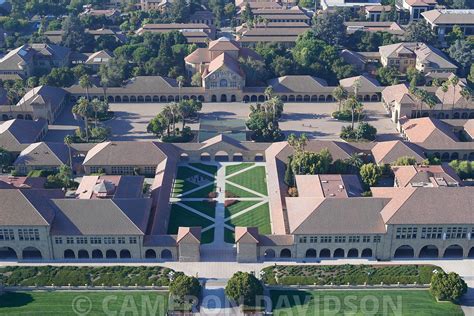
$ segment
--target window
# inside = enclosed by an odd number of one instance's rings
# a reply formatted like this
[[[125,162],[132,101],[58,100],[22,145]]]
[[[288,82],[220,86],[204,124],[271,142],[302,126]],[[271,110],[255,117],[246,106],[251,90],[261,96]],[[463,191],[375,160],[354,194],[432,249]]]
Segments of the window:
[[[40,240],[39,234],[39,230],[37,229],[19,229],[18,233],[19,235],[19,240],[25,241]]]
[[[151,166],[148,166],[144,167],[144,173],[148,175],[154,175],[156,171],[156,167]]]
[[[330,236],[321,236],[320,240],[322,240],[319,242],[324,243],[328,243],[332,242],[332,237]]]
[[[85,244],[89,243],[87,241],[87,237],[77,237],[76,239],[76,243],[79,244]]]
[[[129,243],[132,244],[137,244],[137,237],[130,237],[129,239]]]
[[[63,240],[62,241],[62,237],[55,237],[55,243],[58,244],[62,244]]]
[[[102,243],[102,239],[99,237],[90,237],[90,243],[93,244],[100,244]]]
[[[349,240],[348,238],[349,243],[359,243],[360,241],[360,236],[349,236]]]
[[[338,243],[345,243],[346,241],[346,237],[344,236],[336,236],[335,238],[335,242]]]
[[[69,244],[74,244],[74,237],[67,237],[66,239],[66,243]]]
[[[119,237],[117,238],[118,244],[125,244],[125,237]]]
[[[11,240],[15,240],[14,233],[13,229],[0,229],[0,240],[4,240],[6,241]]]
[[[365,243],[370,243],[371,237],[372,236],[363,236],[362,242]]]
[[[442,231],[443,231],[442,227],[423,227],[421,233],[421,239],[442,239]]]
[[[112,166],[111,171],[112,174],[133,174],[134,172],[134,167],[130,166]]]
[[[233,81],[230,82],[230,87],[235,88],[237,87],[237,82]]]
[[[228,85],[227,80],[225,79],[221,79],[220,82],[220,87],[227,87]]]
[[[216,88],[217,87],[217,83],[215,82],[210,82],[210,88]]]
[[[307,237],[303,236],[305,237],[300,237],[299,240],[300,243],[306,243],[307,241]]]
[[[96,166],[91,166],[90,168],[90,172],[93,173],[99,173],[99,172],[101,168]]]
[[[396,239],[416,239],[417,235],[417,228],[415,227],[398,227],[396,233]]]
[[[467,238],[467,228],[465,227],[448,227],[447,230],[446,235],[446,239],[463,239]]]
[[[380,243],[381,239],[381,236],[374,236],[374,240],[373,238],[374,243]]]
[[[317,243],[317,236],[310,236],[310,243]]]
[[[105,237],[104,240],[104,244],[115,244],[115,238],[113,237]]]

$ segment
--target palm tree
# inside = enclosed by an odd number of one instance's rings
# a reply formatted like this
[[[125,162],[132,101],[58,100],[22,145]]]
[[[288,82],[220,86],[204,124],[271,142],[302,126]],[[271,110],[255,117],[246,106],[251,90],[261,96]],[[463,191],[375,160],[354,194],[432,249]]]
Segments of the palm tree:
[[[72,158],[71,145],[73,142],[73,137],[70,135],[66,135],[64,139],[64,143],[67,145],[69,154],[69,165],[72,171]]]
[[[94,98],[90,103],[90,105],[93,111],[94,111],[95,127],[96,128],[97,128],[98,120],[97,116],[98,112],[100,109],[102,105],[100,100],[96,98]]]
[[[166,120],[167,124],[167,136],[171,135],[170,134],[170,125],[172,118],[172,112],[170,104],[167,104],[163,109],[161,113]]]
[[[467,87],[463,87],[460,93],[464,100],[466,101],[464,106],[467,108],[467,106],[472,97],[472,91]]]
[[[450,80],[449,78],[450,83],[453,87],[452,107],[452,114],[454,114],[454,110],[456,98],[456,88],[459,82],[459,78],[457,76],[453,76]]]
[[[272,86],[269,86],[265,88],[264,92],[265,98],[266,96],[266,100],[270,100],[272,98],[273,94],[274,91]]]
[[[176,79],[178,84],[179,92],[179,100],[177,101],[181,101],[181,89],[183,86],[185,80],[184,76],[178,76]]]
[[[356,100],[358,100],[358,96],[359,90],[361,86],[361,83],[360,78],[359,78],[355,80],[353,84],[354,93]]]
[[[348,94],[347,90],[345,89],[340,85],[333,90],[333,95],[335,99],[339,101],[339,105],[338,109],[339,113],[341,111],[342,103],[343,101],[347,100]]]
[[[441,110],[443,110],[444,104],[445,96],[449,89],[448,83],[446,82],[444,82],[441,86],[441,90],[443,93],[441,108]]]
[[[82,88],[86,90],[87,101],[88,100],[90,100],[89,95],[89,88],[92,87],[92,83],[89,76],[87,75],[82,75],[79,80],[79,84]]]
[[[83,118],[85,127],[86,142],[87,141],[88,143],[89,139],[89,135],[88,118],[90,114],[90,104],[88,100],[83,97],[81,97],[78,102],[74,105],[72,109],[72,113]]]
[[[192,109],[189,104],[188,102],[180,102],[178,105],[178,112],[181,117],[182,121],[182,131],[180,132],[183,132],[185,127],[186,121],[186,117],[187,119],[190,115],[192,111]]]
[[[104,76],[105,77],[102,77],[100,82],[103,89],[104,96],[104,100],[107,101],[108,101],[107,93],[107,89],[109,85],[110,81],[108,77]]]

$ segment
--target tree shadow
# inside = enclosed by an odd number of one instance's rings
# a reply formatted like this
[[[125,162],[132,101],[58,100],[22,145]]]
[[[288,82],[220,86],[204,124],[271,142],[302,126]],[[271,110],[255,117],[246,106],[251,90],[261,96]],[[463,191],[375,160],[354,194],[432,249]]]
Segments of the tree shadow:
[[[13,307],[20,307],[24,306],[33,302],[34,300],[31,294],[22,292],[8,292],[1,296],[0,297],[0,308]]]

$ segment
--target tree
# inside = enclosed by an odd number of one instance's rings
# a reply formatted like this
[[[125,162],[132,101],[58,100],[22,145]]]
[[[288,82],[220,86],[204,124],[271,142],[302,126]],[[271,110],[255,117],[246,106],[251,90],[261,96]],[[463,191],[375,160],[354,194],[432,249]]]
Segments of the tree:
[[[474,62],[470,67],[470,71],[468,77],[468,79],[471,85],[474,86]]]
[[[362,103],[357,100],[355,96],[350,96],[344,103],[344,108],[351,111],[351,128],[354,129],[355,117],[355,112],[360,113],[363,107]]]
[[[403,157],[399,157],[396,161],[392,163],[392,166],[403,166],[416,165],[417,163],[417,161],[415,157],[405,156],[401,156]]]
[[[360,122],[355,132],[355,136],[356,140],[367,140],[371,141],[375,140],[377,132],[377,129],[373,126],[368,123],[364,122]]]
[[[178,84],[179,94],[178,101],[182,100],[181,99],[181,88],[183,87],[185,79],[184,76],[178,76],[176,79],[176,80]]]
[[[399,83],[400,72],[395,68],[393,67],[380,67],[377,71],[377,78],[380,82],[381,84],[386,86],[391,85],[395,85]]]
[[[458,25],[454,25],[452,31],[448,33],[445,37],[449,45],[451,45],[457,40],[461,40],[465,38],[464,34],[462,30]]]
[[[4,149],[5,148],[0,147],[0,166],[2,171],[7,167],[11,166],[12,162],[12,157],[11,153]]]
[[[435,44],[437,39],[436,35],[428,24],[423,20],[418,20],[420,21],[413,22],[408,26],[405,32],[405,41],[410,42],[423,42],[429,44]]]
[[[198,279],[191,276],[187,276],[183,274],[179,274],[170,284],[169,291],[174,300],[182,304],[190,302],[194,304],[199,297],[201,292],[201,285]]]
[[[255,304],[257,297],[263,295],[263,287],[260,281],[252,274],[245,272],[241,272],[239,271],[233,275],[226,285],[225,292],[226,296],[235,302],[242,304],[251,306]]]
[[[328,13],[327,11],[323,11],[323,13],[315,15],[315,21],[313,29],[316,36],[324,41],[328,44],[333,45],[343,45],[345,41],[346,33],[346,28],[344,24],[344,20],[342,16],[338,13]]]
[[[305,146],[306,146],[308,140],[306,135],[307,134],[303,133],[298,137],[293,133],[289,135],[287,141],[290,146],[294,148],[297,152],[301,152],[305,150]]]
[[[449,56],[452,58],[462,67],[461,72],[463,74],[465,74],[474,61],[474,45],[465,40],[458,39],[448,48]]]
[[[73,137],[70,135],[66,135],[64,139],[64,142],[68,148],[69,160],[69,165],[72,171],[73,168],[72,161],[72,153],[71,146],[73,142]]]
[[[275,57],[271,63],[270,66],[273,70],[276,76],[279,77],[292,74],[294,71],[295,66],[296,66],[293,60],[284,56],[275,56]]]
[[[361,166],[360,171],[360,175],[364,184],[368,187],[375,186],[378,182],[382,174],[380,167],[373,163],[369,163]]]
[[[62,38],[62,45],[71,49],[75,51],[81,51],[85,49],[91,42],[91,38],[89,34],[85,32],[85,30],[80,21],[78,17],[74,15],[70,15],[64,19],[62,26],[63,33]]]
[[[271,75],[266,66],[264,62],[249,57],[246,59],[240,57],[239,62],[246,76],[246,86],[256,86],[260,83],[265,82],[271,77]]]
[[[328,173],[332,162],[332,157],[329,151],[325,148],[319,152],[299,151],[295,152],[291,160],[291,167],[295,175],[303,174],[323,174]]]
[[[185,0],[176,0],[172,2],[172,3],[170,15],[175,18],[175,22],[183,23],[188,21],[189,19],[190,12],[188,2]]]
[[[200,72],[196,72],[196,73],[192,75],[191,80],[191,85],[197,87],[201,87],[202,83],[202,76]]]
[[[454,109],[456,100],[455,95],[456,97],[456,89],[458,85],[459,82],[459,78],[456,76],[454,76],[449,79],[450,86],[451,85],[453,87],[453,91],[452,106],[452,110],[454,113]]]
[[[467,285],[463,279],[455,272],[451,272],[448,274],[442,271],[438,271],[434,273],[431,280],[430,291],[438,300],[458,301],[467,291]]]
[[[346,89],[345,89],[340,85],[338,85],[333,91],[333,95],[334,97],[339,103],[338,111],[341,111],[342,102],[346,100],[348,96],[348,93]]]
[[[252,131],[252,139],[262,142],[271,141],[277,141],[282,139],[283,135],[279,127],[279,120],[283,111],[283,102],[278,97],[274,97],[271,99],[266,101],[262,104],[257,104],[256,106],[250,105],[250,113],[249,118],[246,123],[247,127]]]
[[[92,83],[90,78],[89,75],[85,74],[86,75],[81,76],[79,80],[79,84],[81,87],[82,88],[86,90],[86,94],[87,100],[90,100],[89,93],[89,88],[93,87],[92,86]]]
[[[82,97],[78,100],[78,102],[73,106],[72,110],[72,114],[80,116],[83,119],[84,123],[85,132],[86,138],[86,142],[90,141],[89,140],[89,132],[88,117],[89,119],[91,113],[91,109],[90,102],[86,99]]]
[[[169,136],[169,132],[168,125],[169,127],[169,122],[165,116],[160,113],[151,120],[147,127],[147,131],[154,134],[155,135],[160,138],[164,136],[166,130],[167,132],[168,130],[167,136]]]

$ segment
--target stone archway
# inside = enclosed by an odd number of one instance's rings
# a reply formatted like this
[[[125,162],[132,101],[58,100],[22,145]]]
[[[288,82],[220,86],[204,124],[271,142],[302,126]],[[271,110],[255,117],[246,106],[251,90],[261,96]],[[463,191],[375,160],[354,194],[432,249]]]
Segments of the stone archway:
[[[291,250],[287,248],[285,248],[280,251],[280,257],[283,258],[291,258]]]
[[[27,247],[23,249],[22,254],[22,258],[25,259],[34,259],[39,260],[37,259],[42,259],[42,252],[35,247]]]
[[[306,258],[316,258],[317,256],[317,251],[315,249],[309,248],[311,249],[307,249],[305,255]]]
[[[331,253],[329,249],[325,248],[321,250],[320,253],[319,257],[322,258],[329,258],[331,257]]]
[[[369,258],[373,256],[373,254],[372,249],[368,248],[364,248],[361,254],[362,259],[363,258]]]
[[[354,248],[353,248],[348,251],[347,256],[349,258],[357,258],[359,255],[358,249]]]
[[[462,258],[463,256],[463,249],[460,245],[454,244],[456,245],[451,245],[445,249],[443,256],[443,258]]]
[[[170,250],[169,249],[165,249],[161,251],[161,258],[164,259],[172,259],[172,254]]]
[[[110,249],[106,251],[106,258],[108,259],[112,259],[117,258],[117,254],[115,250]]]
[[[129,250],[125,249],[124,249],[120,251],[120,258],[124,259],[128,259],[131,258],[131,254]]]
[[[227,95],[223,94],[222,94],[220,98],[220,101],[223,102],[227,102]]]
[[[92,251],[92,258],[95,259],[103,259],[103,252],[101,250],[97,249],[96,249]]]
[[[423,247],[422,247],[419,253],[419,258],[438,258],[439,254],[439,251],[437,247],[433,245],[427,245]]]
[[[82,249],[78,251],[78,259],[89,259],[89,254],[87,250]]]
[[[211,157],[209,153],[205,152],[203,153],[201,153],[200,156],[200,160],[203,161],[210,161],[211,159]]]
[[[333,257],[336,258],[344,258],[345,256],[345,254],[344,249],[340,248],[339,248],[335,250],[334,253]]]
[[[13,248],[7,247],[0,247],[0,260],[13,259],[18,259],[17,253],[16,252]]]
[[[145,254],[145,258],[148,259],[156,259],[156,254],[155,250],[151,249],[147,249],[149,250],[146,250]]]
[[[75,259],[76,257],[74,251],[70,249],[66,249],[68,250],[65,250],[63,255],[64,259]]]
[[[214,159],[216,161],[229,161],[229,154],[227,152],[223,151],[219,151],[215,154]]]
[[[264,255],[265,259],[271,259],[275,258],[276,255],[274,250],[272,249],[266,249]]]
[[[394,258],[414,258],[414,248],[408,245],[404,245],[397,248],[394,254]]]

